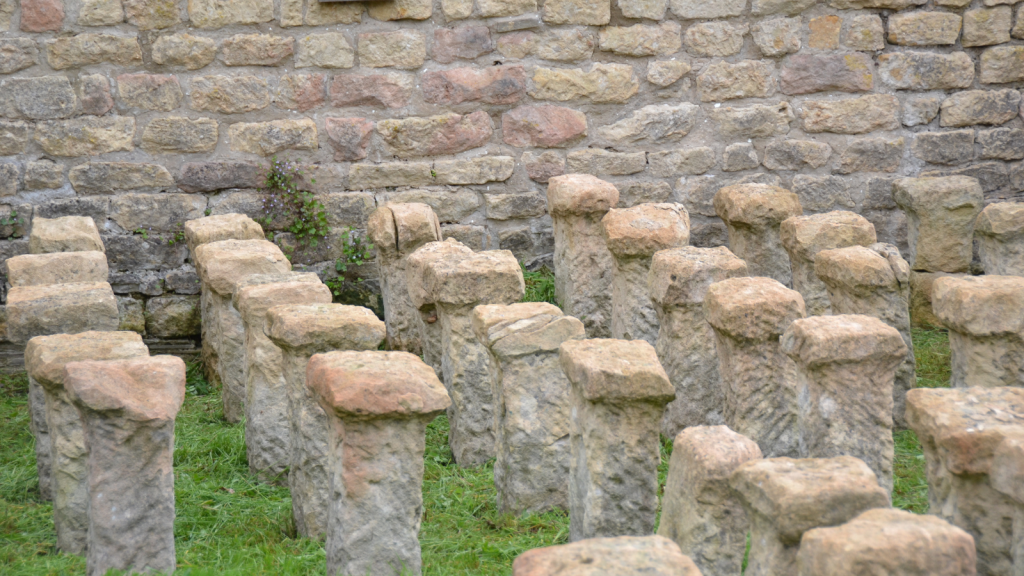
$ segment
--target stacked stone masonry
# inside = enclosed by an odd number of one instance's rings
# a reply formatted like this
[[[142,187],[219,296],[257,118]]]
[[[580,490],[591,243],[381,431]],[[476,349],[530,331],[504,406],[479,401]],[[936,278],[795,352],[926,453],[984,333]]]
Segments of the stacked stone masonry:
[[[475,248],[507,248],[529,264],[550,261],[554,234],[544,201],[548,179],[567,173],[589,173],[612,181],[619,190],[618,208],[645,202],[680,202],[690,214],[692,246],[726,245],[726,232],[711,199],[725,184],[777,184],[796,193],[806,215],[840,209],[859,213],[875,225],[879,240],[907,249],[907,222],[891,196],[891,181],[904,177],[960,175],[978,178],[987,203],[1021,197],[1024,190],[1024,133],[1019,90],[1024,80],[1024,15],[1019,4],[975,0],[932,3],[898,0],[734,0],[719,2],[651,0],[442,0],[320,3],[314,0],[150,0],[109,0],[0,2],[0,236],[0,260],[27,252],[26,237],[36,219],[78,214],[94,218],[107,247],[110,281],[135,329],[160,338],[194,337],[199,322],[182,320],[195,307],[199,286],[185,243],[169,244],[187,221],[211,214],[262,215],[261,171],[274,154],[305,166],[308,186],[326,204],[333,233],[316,249],[298,250],[294,261],[328,277],[342,249],[340,228],[366,229],[367,216],[386,201],[423,202],[435,209],[445,234]],[[276,242],[294,247],[294,238],[275,220]],[[376,279],[367,269],[348,272],[374,290]]]

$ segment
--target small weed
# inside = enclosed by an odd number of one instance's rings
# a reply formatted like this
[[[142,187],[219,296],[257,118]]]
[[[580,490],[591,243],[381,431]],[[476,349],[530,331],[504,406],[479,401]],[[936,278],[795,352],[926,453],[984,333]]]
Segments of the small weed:
[[[526,288],[523,302],[546,302],[558,306],[555,295],[554,273],[550,271],[546,266],[536,271],[528,271],[521,264]]]
[[[294,164],[286,159],[279,161],[275,155],[268,170],[263,190],[269,194],[263,201],[263,213],[258,220],[265,229],[282,216],[287,222],[285,229],[292,233],[299,247],[316,248],[321,240],[326,240],[331,232],[325,207],[312,192],[300,189],[296,179],[304,173]],[[316,183],[315,179],[309,179],[310,184]]]

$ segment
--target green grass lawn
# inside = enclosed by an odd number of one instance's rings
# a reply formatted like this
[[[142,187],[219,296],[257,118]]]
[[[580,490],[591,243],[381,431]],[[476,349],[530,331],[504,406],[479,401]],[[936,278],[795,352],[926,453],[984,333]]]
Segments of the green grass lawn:
[[[177,513],[175,528],[179,571],[181,575],[262,574],[324,574],[325,556],[321,543],[295,537],[287,489],[259,484],[248,474],[242,427],[223,421],[217,391],[209,391],[196,368],[189,370],[189,394],[178,417],[175,457]],[[509,575],[512,560],[524,550],[567,542],[569,517],[562,512],[516,518],[496,512],[492,465],[467,470],[454,465],[447,444],[447,420],[441,416],[428,428],[424,488],[425,509],[420,537],[425,575]],[[27,383],[24,374],[0,378],[0,571],[4,576],[84,573],[84,559],[55,553],[51,505],[38,499],[32,438],[28,430]],[[920,448],[912,432],[896,433],[896,471],[895,506],[920,513],[927,510],[927,490]],[[914,331],[920,386],[947,386],[949,381],[949,347],[945,333],[936,331]],[[664,483],[672,443],[664,439],[660,480]],[[544,285],[537,287],[537,300],[545,301],[550,293]]]

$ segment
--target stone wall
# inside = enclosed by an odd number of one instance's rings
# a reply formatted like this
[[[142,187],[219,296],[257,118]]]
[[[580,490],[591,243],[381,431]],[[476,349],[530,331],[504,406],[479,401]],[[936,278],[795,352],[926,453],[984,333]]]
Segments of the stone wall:
[[[329,212],[331,226],[363,228],[373,207],[385,201],[423,201],[433,206],[449,235],[477,249],[506,247],[530,265],[549,261],[553,242],[545,198],[546,179],[567,172],[589,172],[618,185],[625,206],[648,201],[681,201],[691,213],[694,246],[725,245],[725,230],[710,204],[715,190],[738,181],[779,182],[799,195],[806,214],[847,208],[865,215],[878,229],[879,239],[905,247],[906,222],[892,200],[890,181],[899,175],[966,174],[979,178],[990,201],[1022,195],[1024,146],[1019,91],[1024,84],[1024,9],[1010,0],[396,0],[362,3],[301,0],[16,0],[0,0],[0,225],[0,260],[25,252],[32,216],[91,215],[104,233],[112,279],[130,326],[161,338],[183,337],[199,286],[184,243],[169,243],[189,218],[232,212],[263,216],[262,171],[274,154],[301,163]],[[330,278],[342,246],[339,232],[313,250],[298,250],[293,260]],[[353,300],[374,304],[371,267],[349,271]],[[288,247],[294,238],[280,233],[275,239]]]

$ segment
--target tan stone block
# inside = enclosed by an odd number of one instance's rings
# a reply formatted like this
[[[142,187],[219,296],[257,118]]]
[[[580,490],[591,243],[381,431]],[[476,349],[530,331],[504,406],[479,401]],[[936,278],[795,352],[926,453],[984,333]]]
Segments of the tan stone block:
[[[637,25],[626,27],[609,26],[601,29],[599,35],[599,46],[602,51],[631,56],[644,56],[669,55],[678,52],[682,45],[681,27],[676,22],[666,22],[657,26]]]
[[[513,563],[513,576],[546,576],[554,574],[572,574],[582,576],[595,576],[599,574],[622,574],[637,571],[654,576],[699,576],[700,571],[688,557],[684,556],[677,546],[669,540],[660,536],[635,537],[631,536],[621,536],[614,538],[596,538],[565,545],[533,549],[518,556]]]
[[[880,130],[894,130],[899,128],[898,112],[900,108],[898,99],[890,95],[877,94],[863,97],[839,100],[817,101],[804,101],[800,114],[806,132],[813,133],[830,132],[840,134],[860,134]]]
[[[58,334],[74,334],[90,330],[105,331],[116,331],[119,324],[117,303],[110,285],[105,282],[81,283],[14,287],[8,292],[6,309],[7,315],[7,336],[12,342],[23,343],[36,336]]]
[[[747,5],[746,0],[724,0],[717,2],[706,2],[702,0],[670,0],[671,11],[679,18],[687,20],[696,19],[715,19],[741,15]]]
[[[29,38],[7,38],[0,41],[0,73],[8,74],[28,68],[35,65],[38,59],[38,48],[34,40]],[[5,30],[4,26],[0,25],[0,30]]]
[[[567,157],[567,170],[572,173],[599,175],[627,175],[641,172],[646,169],[647,160],[645,152],[629,153],[610,152],[603,149],[588,148],[569,153]]]
[[[908,215],[909,231],[909,245],[908,260],[913,270],[956,273],[968,271],[971,263],[974,223],[983,206],[983,192],[977,180],[969,177],[956,176],[944,178],[899,179],[893,184],[893,197],[897,203]]]
[[[927,52],[900,52],[881,55],[878,59],[880,77],[884,83],[896,89],[917,90],[938,90],[971,88],[974,78],[974,62],[966,53],[956,52],[949,54],[939,54]],[[984,63],[981,70],[984,72]]]
[[[1024,203],[1016,202],[1001,202],[991,204],[982,211],[976,222],[976,235],[980,241],[980,258],[986,274],[1010,276],[1024,276]]]
[[[436,161],[434,165],[435,179],[436,184],[451,185],[478,185],[493,182],[503,182],[512,177],[515,163],[513,158],[508,156],[487,156],[487,157],[463,160]]]
[[[845,29],[842,42],[848,48],[861,51],[877,51],[885,48],[885,33],[881,18],[875,14],[851,16],[845,20]]]
[[[61,75],[24,78],[13,78],[4,80],[1,86],[3,94],[0,98],[0,112],[9,117],[20,117],[32,119],[53,119],[69,117],[76,112],[77,99],[74,90],[67,78]]]
[[[593,35],[583,28],[574,28],[572,29],[557,29],[547,31],[538,38],[533,52],[537,57],[547,60],[567,62],[572,62],[590,59],[598,43]]]
[[[179,107],[184,97],[177,78],[172,75],[122,74],[117,77],[118,94],[124,104],[141,109],[167,112]]]
[[[754,41],[764,56],[773,57],[798,52],[803,45],[800,38],[802,22],[799,18],[777,18],[762,21],[754,25],[752,32]]]
[[[350,169],[347,189],[352,190],[365,190],[391,187],[412,186],[427,186],[433,184],[432,165],[427,162],[417,162],[399,163],[372,164],[354,164]]]
[[[952,94],[942,102],[941,111],[940,125],[944,127],[963,127],[977,124],[1000,125],[1010,121],[1018,115],[1020,110],[1021,94],[1015,90],[973,90]]]
[[[962,18],[957,14],[945,12],[934,12],[918,11],[894,14],[889,17],[888,22],[889,31],[888,40],[891,44],[914,46],[949,45],[955,44],[959,37],[962,23]]]
[[[611,0],[545,0],[543,15],[543,22],[554,25],[562,24],[600,26],[606,25],[610,22],[611,12]]]
[[[383,32],[363,33],[358,36],[358,48],[361,66],[371,68],[392,67],[402,69],[416,69],[423,65],[426,58],[426,42],[423,33],[410,30],[399,30],[391,32]]]
[[[963,36],[961,42],[964,47],[986,46],[1005,43],[1010,41],[1010,32],[1012,21],[1012,8],[1008,6],[999,6],[994,8],[969,10],[963,14],[964,19]]]
[[[34,139],[47,153],[57,156],[93,156],[118,151],[131,151],[133,147],[133,138],[135,130],[135,119],[130,117],[111,116],[105,117],[94,117],[88,116],[74,119],[42,122],[37,124]]]
[[[791,284],[791,273],[789,259],[782,245],[779,231],[782,222],[788,218],[801,215],[802,211],[798,197],[790,191],[781,188],[759,184],[743,184],[720,189],[714,196],[714,207],[717,214],[726,224],[729,229],[730,249],[737,256],[747,262],[752,275],[774,278],[785,284]]]
[[[392,154],[404,158],[453,154],[485,145],[491,138],[493,134],[492,120],[485,111],[478,111],[467,115],[449,114],[424,118],[415,117],[402,120],[382,120],[377,123],[377,131]]]
[[[249,112],[266,108],[270,104],[271,96],[266,79],[255,76],[198,76],[191,79],[190,107],[194,110],[215,112],[230,114]]]
[[[534,12],[538,10],[538,4],[537,0],[479,0],[477,4],[481,17],[488,18],[518,16],[530,12]]]
[[[326,3],[309,1],[307,5],[304,19],[306,26],[319,26],[343,24],[357,24],[361,22],[365,4],[359,3],[344,3],[340,2]]]
[[[709,147],[691,148],[648,153],[648,161],[651,173],[657,177],[673,177],[704,174],[715,166],[717,162],[714,150]]]
[[[123,162],[89,162],[73,167],[68,173],[69,180],[77,192],[84,195],[105,194],[112,194],[122,191],[153,191],[157,189],[173,187],[174,181],[167,169],[158,164],[147,164]]]
[[[155,118],[144,128],[141,138],[141,147],[149,153],[184,153],[211,152],[216,148],[218,137],[218,124],[215,120],[207,118],[192,119],[180,117],[167,117],[163,118]]]
[[[683,61],[669,60],[671,61],[655,61],[648,64],[647,81],[658,86],[665,87],[672,85],[692,70],[691,64]]]
[[[271,0],[189,0],[188,5],[189,18],[193,25],[202,29],[215,29],[234,24],[257,24],[272,21],[274,5]]]
[[[108,277],[108,267],[105,253],[98,251],[84,251],[82,252],[64,252],[44,254],[28,254],[9,258],[6,262],[8,282],[13,286],[24,286],[58,284],[106,282]]]
[[[216,44],[212,39],[197,37],[184,33],[160,36],[152,45],[152,56],[154,63],[171,66],[180,66],[190,70],[194,70],[204,67],[214,61],[216,53]]]
[[[646,106],[636,111],[629,117],[598,129],[599,136],[618,145],[634,145],[641,142],[656,144],[671,142],[677,142],[686,136],[694,128],[701,109],[694,104],[683,103],[678,105],[656,105]]]
[[[775,93],[777,82],[774,76],[774,66],[772,62],[744,60],[734,64],[722,61],[712,63],[697,77],[697,84],[702,102],[710,102],[741,98],[767,98]]]
[[[442,0],[441,5],[442,11],[449,22],[468,18],[472,15],[474,6],[473,0]]]
[[[34,254],[42,254],[60,252],[95,251],[104,252],[104,246],[96,226],[91,217],[72,216],[50,219],[36,216],[32,221],[32,229],[29,239],[29,253]]]
[[[1024,46],[1000,46],[985,50],[981,55],[980,64],[980,82],[988,84],[997,84],[1021,81],[1024,77]]]
[[[77,23],[81,26],[110,26],[118,24],[124,21],[124,12],[120,0],[85,0],[82,4],[79,13]]]
[[[735,25],[725,22],[710,22],[691,25],[686,31],[684,40],[688,51],[692,54],[705,57],[721,57],[735,55],[742,49],[744,37],[750,28],[746,25]]]
[[[151,30],[168,28],[180,23],[180,10],[175,0],[125,0],[124,5],[127,21],[141,30]]]
[[[588,100],[594,103],[624,103],[639,91],[639,83],[631,65],[594,63],[587,73],[580,69],[560,69],[536,68],[533,78],[534,87],[529,94],[539,100],[567,101],[579,99]]]
[[[874,86],[874,65],[872,60],[867,54],[853,53],[835,53],[826,55],[808,54],[799,54],[789,57],[781,72],[780,84],[783,94],[792,95],[828,91],[857,92],[870,92]]]
[[[326,33],[322,34],[312,34],[303,38],[299,42],[299,52],[295,62],[296,68],[310,67],[333,68],[350,68],[354,66],[355,60],[355,51],[348,42],[344,35],[340,33]]]
[[[227,66],[275,66],[280,64],[294,53],[294,38],[261,34],[237,34],[222,41],[220,48],[220,59]]]
[[[794,16],[798,15],[815,4],[817,0],[753,0],[751,8],[751,14],[757,16],[781,13],[790,16]]]
[[[140,64],[142,60],[141,48],[135,37],[124,37],[112,35],[88,33],[47,41],[47,61],[53,69],[58,70],[104,63],[109,63],[123,66]]]
[[[810,19],[808,24],[810,31],[808,43],[809,48],[824,50],[833,50],[838,48],[841,28],[841,20],[838,16],[830,15]]]
[[[792,170],[797,171],[809,168],[817,168],[826,164],[832,152],[831,148],[827,143],[804,140],[792,140],[788,139],[773,142],[764,148],[764,166],[773,170]]]
[[[245,152],[265,156],[269,156],[285,150],[314,150],[318,148],[317,129],[313,120],[307,118],[299,120],[279,120],[257,123],[240,123],[232,124],[229,128],[229,138],[232,151]]]
[[[722,107],[711,110],[711,116],[718,124],[718,129],[726,136],[741,138],[765,138],[784,135],[790,132],[790,124],[795,118],[791,107],[788,102],[783,102],[773,105],[766,105],[758,104],[741,108]]]
[[[644,18],[652,20],[663,20],[669,4],[668,0],[617,0],[617,4],[625,17],[630,18]]]
[[[406,19],[417,20],[425,20],[430,18],[432,14],[432,0],[389,0],[382,2],[370,2],[367,6],[367,11],[371,18],[382,21],[389,21]]]

